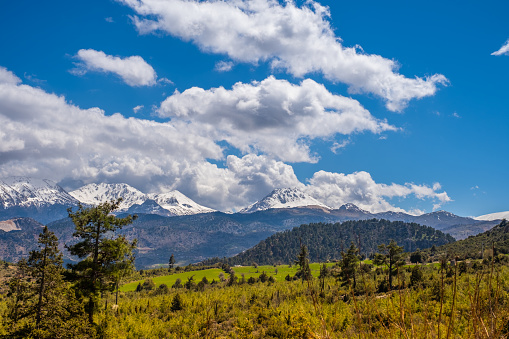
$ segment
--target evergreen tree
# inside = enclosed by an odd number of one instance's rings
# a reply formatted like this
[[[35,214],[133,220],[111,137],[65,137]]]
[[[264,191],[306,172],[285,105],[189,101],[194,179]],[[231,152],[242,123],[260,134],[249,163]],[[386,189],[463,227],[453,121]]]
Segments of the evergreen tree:
[[[358,249],[353,242],[352,242],[349,248],[346,253],[342,251],[342,259],[338,262],[341,269],[339,276],[343,286],[348,286],[352,285],[354,289],[356,285],[356,274],[358,267],[359,258],[358,254],[359,250]]]
[[[374,265],[386,265],[388,268],[388,276],[389,288],[392,289],[393,277],[397,274],[397,270],[403,265],[405,264],[404,258],[403,247],[397,245],[397,243],[393,240],[387,245],[383,244],[378,247],[381,253],[375,254]]]
[[[182,299],[178,293],[177,293],[172,300],[170,308],[170,310],[174,312],[177,311],[181,310],[185,307],[184,306]]]
[[[175,260],[173,253],[172,253],[169,260],[169,267],[168,265],[169,269],[168,269],[170,273],[173,268],[174,268]]]
[[[309,280],[312,278],[311,271],[309,266],[308,251],[306,246],[302,244],[301,243],[301,248],[297,260],[295,260],[295,264],[299,266],[299,268],[296,273],[296,276],[301,278],[303,282],[305,280]]]
[[[30,252],[28,261],[22,260],[19,264],[18,274],[11,282],[10,291],[14,298],[12,305],[8,312],[9,338],[68,338],[79,337],[86,338],[92,335],[92,329],[88,326],[82,306],[75,298],[67,283],[63,279],[62,255],[59,250],[57,237],[45,227],[39,236],[38,243],[39,249]]]
[[[82,240],[78,243],[67,247],[71,254],[83,259],[79,264],[69,265],[72,270],[72,276],[77,282],[76,287],[83,297],[88,300],[86,308],[90,322],[92,325],[95,309],[103,292],[112,291],[118,283],[120,272],[125,273],[132,270],[134,261],[133,252],[136,246],[136,241],[128,242],[124,236],[113,237],[113,233],[124,226],[130,224],[136,216],[128,216],[124,218],[118,218],[110,213],[117,209],[122,199],[103,203],[95,207],[85,208],[80,204],[77,211],[68,210],[69,215],[76,227],[73,236]]]

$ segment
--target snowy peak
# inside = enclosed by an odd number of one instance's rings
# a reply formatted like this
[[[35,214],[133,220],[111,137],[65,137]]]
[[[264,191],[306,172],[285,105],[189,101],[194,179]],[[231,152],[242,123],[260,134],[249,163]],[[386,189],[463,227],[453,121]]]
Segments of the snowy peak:
[[[163,208],[175,215],[191,215],[203,213],[208,213],[216,211],[198,204],[177,190],[174,190],[169,192],[158,194],[149,194],[148,197],[156,202]]]
[[[127,184],[110,184],[103,183],[99,184],[89,184],[69,193],[82,203],[89,205],[97,205],[105,202],[122,198],[123,200],[120,204],[119,208],[117,212],[127,211],[133,204],[141,205],[147,200],[147,196],[142,192]]]
[[[79,202],[53,181],[44,179],[37,179],[25,177],[8,177],[0,181],[0,206],[5,209],[13,207],[45,207],[51,205],[56,205],[75,206]]]
[[[313,206],[318,206],[327,209],[331,208],[315,199],[309,195],[297,189],[285,188],[273,190],[271,193],[261,200],[241,210],[240,213],[253,213],[253,212],[276,208],[289,208]]]
[[[504,211],[506,212],[500,212],[483,215],[473,218],[476,220],[483,221],[485,221],[500,220],[505,219],[509,220],[509,211]]]
[[[357,213],[361,213],[368,214],[370,213],[366,211],[361,209],[357,206],[351,203],[348,203],[341,206],[340,206],[339,210],[348,211],[348,212]]]
[[[159,194],[146,194],[126,184],[90,184],[69,193],[84,204],[93,205],[97,205],[104,202],[122,198],[123,200],[116,212],[143,213],[149,213],[163,215],[191,215],[195,214],[213,212],[214,210],[200,205],[178,191],[172,191]]]

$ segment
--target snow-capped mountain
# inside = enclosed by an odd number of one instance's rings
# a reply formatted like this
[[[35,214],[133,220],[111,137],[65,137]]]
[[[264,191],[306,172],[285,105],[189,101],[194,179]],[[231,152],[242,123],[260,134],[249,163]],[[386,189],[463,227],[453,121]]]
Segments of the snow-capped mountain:
[[[147,199],[146,194],[127,184],[111,184],[101,183],[99,184],[89,184],[78,189],[70,192],[70,194],[82,203],[88,205],[97,205],[101,203],[113,200],[117,200],[119,198],[123,198],[123,200],[120,204],[118,212],[126,212],[131,206],[136,204],[139,205],[143,204]]]
[[[123,198],[121,203],[117,212],[142,213],[149,213],[163,215],[191,215],[195,214],[213,212],[214,210],[200,205],[176,190],[164,193],[156,194],[146,194],[127,184],[108,184],[103,183],[99,184],[90,184],[69,193],[84,204],[95,205],[108,201]]]
[[[9,177],[4,179],[0,180],[0,207],[4,209],[15,207],[33,207],[38,208],[53,205],[58,205],[75,206],[79,202],[53,181],[44,179],[44,180],[25,177]]]
[[[299,207],[316,206],[327,209],[331,209],[331,208],[305,193],[295,188],[282,188],[274,190],[268,195],[261,200],[241,210],[240,213],[252,213],[257,211],[261,211],[269,209],[282,208],[292,208]]]
[[[68,208],[77,206],[79,202],[53,181],[44,179],[37,179],[25,177],[10,177],[0,180],[0,220],[6,220],[21,217],[29,217],[37,220],[38,222],[45,223],[66,217]]]
[[[500,212],[483,215],[473,218],[476,220],[490,221],[495,220],[509,219],[509,211],[505,211],[507,212]]]
[[[190,215],[202,213],[208,213],[216,211],[214,210],[203,206],[195,202],[177,190],[174,190],[166,193],[156,194],[149,194],[148,197],[156,202],[163,208],[169,211],[175,215]]]

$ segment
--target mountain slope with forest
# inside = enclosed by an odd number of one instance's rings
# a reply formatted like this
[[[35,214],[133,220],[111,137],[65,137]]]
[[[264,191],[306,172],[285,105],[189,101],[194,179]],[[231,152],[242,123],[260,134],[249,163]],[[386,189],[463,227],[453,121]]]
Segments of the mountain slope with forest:
[[[499,224],[487,231],[450,244],[443,245],[437,248],[429,249],[423,252],[438,258],[440,255],[447,254],[450,256],[458,257],[460,259],[480,259],[485,256],[483,252],[488,251],[488,255],[491,255],[492,246],[494,246],[496,253],[509,254],[509,221],[503,220]]]
[[[454,242],[454,237],[427,226],[422,226],[415,223],[407,223],[398,221],[392,222],[387,220],[369,219],[371,220],[348,221],[341,223],[314,223],[297,227],[287,231],[275,234],[264,240],[252,248],[225,260],[231,265],[250,265],[254,262],[259,264],[292,263],[298,255],[301,243],[307,247],[309,252],[309,258],[311,262],[320,262],[340,259],[342,250],[346,251],[351,242],[355,242],[363,256],[369,256],[378,251],[378,246],[383,243],[388,244],[390,240],[394,240],[407,251],[412,251]],[[207,262],[213,262],[213,258]]]

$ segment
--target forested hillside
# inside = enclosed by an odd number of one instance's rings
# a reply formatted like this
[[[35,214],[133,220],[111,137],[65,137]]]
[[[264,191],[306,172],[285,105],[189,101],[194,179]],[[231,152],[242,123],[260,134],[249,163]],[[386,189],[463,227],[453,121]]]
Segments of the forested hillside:
[[[371,220],[348,221],[341,223],[313,223],[297,227],[287,231],[275,234],[248,250],[230,258],[222,259],[232,265],[249,265],[254,262],[259,264],[290,263],[294,261],[298,254],[301,242],[309,249],[309,259],[313,262],[321,262],[329,260],[336,260],[341,258],[341,251],[346,251],[352,241],[360,250],[361,255],[368,257],[377,251],[380,244],[386,244],[393,240],[403,247],[407,252],[455,242],[454,237],[427,226],[422,226],[415,223],[407,223],[398,221],[392,222],[386,220],[370,219]],[[220,260],[216,258],[206,261],[209,263]]]
[[[509,223],[504,219],[502,222],[491,229],[485,232],[453,243],[447,244],[437,248],[430,248],[422,252],[426,255],[437,258],[445,254],[458,257],[460,259],[479,259],[493,255],[492,254],[492,249],[494,246],[496,253],[509,254]]]

